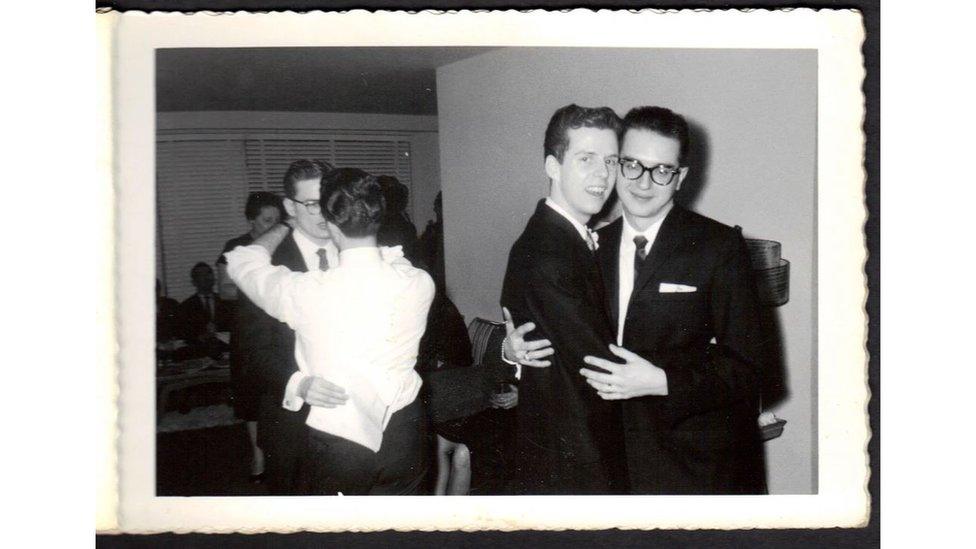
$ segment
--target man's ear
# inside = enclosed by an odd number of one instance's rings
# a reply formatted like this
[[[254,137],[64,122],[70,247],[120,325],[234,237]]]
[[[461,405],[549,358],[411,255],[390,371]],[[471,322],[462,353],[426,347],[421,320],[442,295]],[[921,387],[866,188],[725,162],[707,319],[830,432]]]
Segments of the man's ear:
[[[682,183],[686,177],[689,171],[688,166],[679,168],[678,180],[676,184],[675,191],[680,190]]]
[[[288,217],[292,218],[296,217],[296,209],[295,204],[290,198],[286,198],[282,201],[286,213]]]
[[[552,155],[548,155],[545,160],[545,171],[548,177],[553,181],[558,181],[559,179],[561,167],[560,162]]]

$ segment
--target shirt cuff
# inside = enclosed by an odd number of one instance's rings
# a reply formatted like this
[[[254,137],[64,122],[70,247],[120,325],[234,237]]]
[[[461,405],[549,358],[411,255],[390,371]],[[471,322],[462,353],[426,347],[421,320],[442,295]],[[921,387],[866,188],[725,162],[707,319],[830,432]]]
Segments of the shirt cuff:
[[[521,371],[521,363],[511,361],[507,359],[504,353],[504,346],[506,338],[502,340],[502,345],[500,351],[501,358],[504,363],[511,365],[515,367],[515,379],[520,381]]]
[[[299,411],[304,404],[304,400],[298,395],[299,386],[305,376],[300,370],[291,376],[285,388],[285,392],[282,404],[282,407],[290,411]]]

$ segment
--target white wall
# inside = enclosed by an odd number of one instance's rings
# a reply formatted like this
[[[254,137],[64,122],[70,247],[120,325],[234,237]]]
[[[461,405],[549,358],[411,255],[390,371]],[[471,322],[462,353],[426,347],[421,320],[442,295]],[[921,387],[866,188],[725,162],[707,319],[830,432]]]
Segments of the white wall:
[[[450,294],[468,320],[476,316],[500,319],[498,302],[509,247],[520,234],[538,199],[547,193],[542,154],[543,135],[548,119],[557,108],[572,102],[588,106],[608,105],[622,115],[632,106],[663,105],[685,115],[705,136],[706,162],[698,162],[702,189],[691,208],[725,223],[741,225],[748,236],[781,241],[784,257],[791,261],[791,301],[776,310],[783,334],[789,395],[774,411],[789,422],[783,436],[767,443],[770,491],[781,495],[816,492],[815,363],[815,265],[816,51],[809,50],[513,49],[497,50],[437,69],[441,178],[444,196],[447,274]]]

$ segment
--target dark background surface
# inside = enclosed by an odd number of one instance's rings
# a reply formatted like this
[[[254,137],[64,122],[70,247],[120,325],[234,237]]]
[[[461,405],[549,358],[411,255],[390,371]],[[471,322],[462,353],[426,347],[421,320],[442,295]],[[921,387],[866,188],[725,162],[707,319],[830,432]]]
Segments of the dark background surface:
[[[453,1],[379,0],[363,1],[339,0],[324,2],[170,0],[166,1],[120,0],[116,1],[96,1],[96,7],[102,9],[160,11],[232,10],[293,11],[359,9],[394,9],[405,10],[438,9],[510,8],[523,9],[615,8],[642,9],[697,8],[701,9],[796,8],[859,9],[864,16],[866,35],[863,50],[866,73],[864,85],[866,112],[864,127],[866,142],[865,158],[867,173],[865,201],[869,216],[864,228],[869,255],[865,267],[869,290],[866,309],[869,319],[867,347],[869,354],[869,385],[872,395],[868,406],[873,435],[868,444],[872,473],[868,486],[872,504],[869,524],[865,528],[719,531],[650,531],[482,532],[465,533],[449,532],[399,532],[320,534],[205,535],[201,534],[136,536],[132,535],[98,535],[96,545],[108,547],[148,547],[189,546],[200,547],[247,546],[276,546],[283,543],[300,546],[378,547],[395,543],[402,547],[426,547],[436,544],[473,546],[577,546],[594,547],[664,545],[672,547],[871,547],[880,545],[880,173],[880,6],[878,1],[812,1],[808,2],[740,1],[674,1],[668,2],[600,1],[584,3],[564,0],[524,3],[500,0]]]

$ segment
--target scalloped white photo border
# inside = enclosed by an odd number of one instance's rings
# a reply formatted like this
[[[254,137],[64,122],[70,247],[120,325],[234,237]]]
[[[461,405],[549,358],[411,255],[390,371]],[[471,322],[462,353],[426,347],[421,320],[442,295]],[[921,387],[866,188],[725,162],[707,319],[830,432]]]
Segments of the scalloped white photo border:
[[[102,299],[114,304],[115,322],[103,340],[99,376],[103,393],[97,525],[100,531],[153,532],[234,532],[297,531],[590,529],[850,527],[867,524],[869,512],[867,443],[869,439],[864,261],[864,172],[862,21],[856,10],[796,10],[768,11],[598,11],[383,12],[235,14],[101,13],[98,18],[100,55],[100,136],[108,152],[98,159],[107,199],[114,200],[116,265],[101,287]],[[154,102],[155,48],[218,47],[408,46],[564,46],[656,48],[810,48],[818,50],[818,104],[817,167],[818,186],[817,213],[830,219],[817,224],[818,407],[817,495],[562,497],[548,496],[416,497],[155,497],[152,322],[153,296],[148,280],[154,276],[153,237],[155,116]]]

